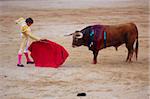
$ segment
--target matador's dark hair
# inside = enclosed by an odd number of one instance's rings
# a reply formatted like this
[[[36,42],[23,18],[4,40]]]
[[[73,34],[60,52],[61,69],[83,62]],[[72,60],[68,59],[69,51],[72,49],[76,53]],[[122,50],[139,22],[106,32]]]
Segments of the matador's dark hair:
[[[33,19],[29,17],[29,18],[26,19],[26,23],[31,23],[32,24],[33,23]]]

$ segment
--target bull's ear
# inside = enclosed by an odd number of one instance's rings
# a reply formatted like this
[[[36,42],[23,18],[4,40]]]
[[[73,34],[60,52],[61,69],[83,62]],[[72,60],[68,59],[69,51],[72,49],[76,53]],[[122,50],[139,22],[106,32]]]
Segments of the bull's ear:
[[[63,35],[66,36],[70,36],[74,34],[75,33],[70,33],[72,34]]]
[[[75,33],[81,32],[77,30],[76,29]]]

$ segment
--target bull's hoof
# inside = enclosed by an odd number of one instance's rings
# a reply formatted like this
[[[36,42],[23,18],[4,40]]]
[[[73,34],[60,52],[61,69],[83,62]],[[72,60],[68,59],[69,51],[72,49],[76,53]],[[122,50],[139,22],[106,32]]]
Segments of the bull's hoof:
[[[133,63],[133,61],[131,60],[126,60],[125,62],[129,63]]]
[[[95,61],[93,61],[93,64],[97,64],[97,62]]]

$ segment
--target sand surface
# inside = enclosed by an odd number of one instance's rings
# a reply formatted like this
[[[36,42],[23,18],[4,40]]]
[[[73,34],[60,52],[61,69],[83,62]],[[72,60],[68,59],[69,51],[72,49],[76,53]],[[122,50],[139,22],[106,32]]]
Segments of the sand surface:
[[[79,0],[13,0],[0,0],[0,98],[3,99],[148,99],[149,97],[149,58],[150,54],[149,47],[149,43],[150,38],[149,33],[149,15],[148,0]],[[93,56],[91,51],[89,51],[87,47],[71,48],[72,37],[64,37],[65,34],[73,33],[75,30],[79,30],[89,25],[98,24],[115,24],[126,23],[128,22],[133,22],[137,25],[139,32],[139,45],[138,62],[134,58],[132,63],[126,63],[125,60],[127,56],[127,50],[124,45],[119,47],[118,51],[115,51],[115,48],[111,47],[100,51],[98,58],[98,65],[91,64]],[[16,66],[17,60],[17,54],[19,47],[20,43],[19,28],[13,21],[20,17],[32,17],[35,21],[32,27],[31,27],[34,34],[40,36],[40,37],[49,39],[60,44],[66,48],[70,55],[66,61],[61,67],[57,69],[51,68],[37,68],[32,65],[26,65],[25,60],[24,56],[22,61],[25,65],[24,69]],[[84,92],[88,95],[85,97],[79,97],[75,96],[80,92]]]

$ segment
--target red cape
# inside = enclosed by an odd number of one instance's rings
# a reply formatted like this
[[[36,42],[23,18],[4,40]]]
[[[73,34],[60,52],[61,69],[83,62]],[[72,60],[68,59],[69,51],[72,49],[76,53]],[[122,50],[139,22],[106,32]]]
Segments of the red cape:
[[[69,56],[68,52],[60,45],[56,43],[49,40],[43,40],[41,41],[36,41],[32,43],[29,47],[30,48],[28,48],[31,53],[31,57],[32,57],[35,63],[35,66],[40,67],[52,67],[56,68],[63,64],[68,56]]]

